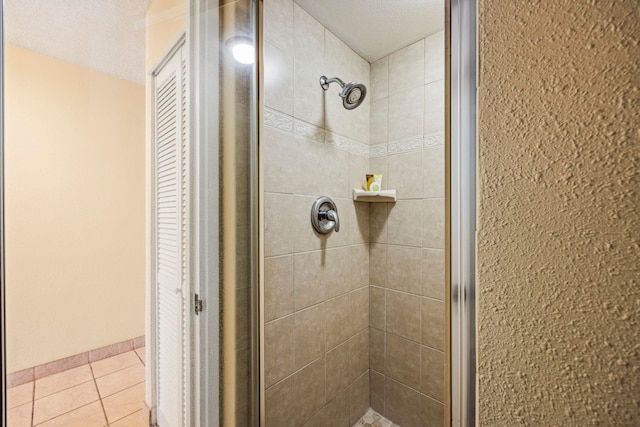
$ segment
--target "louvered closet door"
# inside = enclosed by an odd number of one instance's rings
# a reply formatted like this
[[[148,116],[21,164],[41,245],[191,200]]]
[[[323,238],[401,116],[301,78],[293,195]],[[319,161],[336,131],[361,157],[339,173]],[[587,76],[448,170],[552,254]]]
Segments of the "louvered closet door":
[[[186,120],[186,64],[183,45],[154,77],[155,168],[155,236],[156,248],[155,252],[157,309],[157,420],[159,427],[187,427],[187,394],[188,304],[189,300],[188,217],[189,196],[188,143]]]

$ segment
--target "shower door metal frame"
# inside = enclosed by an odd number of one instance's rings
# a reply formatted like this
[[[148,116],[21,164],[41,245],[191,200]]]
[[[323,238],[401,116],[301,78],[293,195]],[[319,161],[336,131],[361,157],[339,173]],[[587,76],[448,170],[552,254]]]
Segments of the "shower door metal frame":
[[[219,158],[220,140],[219,135],[220,127],[219,84],[220,26],[219,1],[197,0],[188,0],[188,10],[186,26],[190,65],[191,120],[189,129],[193,150],[193,243],[194,259],[193,289],[204,302],[204,308],[196,318],[193,338],[194,342],[193,391],[194,395],[193,404],[194,421],[196,426],[210,426],[219,425],[221,412],[220,331],[220,267],[219,263],[220,239],[220,190],[218,185],[220,169]]]
[[[450,305],[450,391],[451,425],[465,427],[476,425],[476,303],[475,280],[476,236],[476,206],[477,122],[476,107],[477,103],[477,5],[476,0],[447,0],[448,19],[447,30],[449,53],[447,60],[449,85],[448,89],[449,139],[447,154],[449,200],[447,217],[449,250],[448,276]]]
[[[5,244],[4,189],[4,112],[4,33],[4,0],[0,4],[0,317],[1,351],[0,356],[1,360],[2,394],[2,419],[0,420],[3,426],[7,425],[7,398],[6,345],[5,288]]]

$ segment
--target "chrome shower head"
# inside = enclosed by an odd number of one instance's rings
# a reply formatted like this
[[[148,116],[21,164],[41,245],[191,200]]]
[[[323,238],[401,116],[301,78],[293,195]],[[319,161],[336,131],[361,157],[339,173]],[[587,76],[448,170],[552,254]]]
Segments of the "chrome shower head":
[[[345,109],[351,110],[356,108],[365,100],[367,90],[364,84],[350,82],[345,84],[341,79],[336,77],[328,78],[325,76],[320,76],[320,84],[323,90],[328,90],[330,83],[336,82],[341,86],[342,90],[339,95],[343,100],[343,105]]]

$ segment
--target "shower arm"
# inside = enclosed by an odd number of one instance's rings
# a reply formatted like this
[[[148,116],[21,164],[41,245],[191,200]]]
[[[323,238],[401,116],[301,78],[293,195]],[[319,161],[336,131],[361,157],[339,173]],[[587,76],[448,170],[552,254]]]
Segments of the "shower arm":
[[[325,76],[321,76],[320,79],[320,84],[323,89],[324,90],[328,90],[329,88],[330,83],[338,83],[343,89],[345,85],[345,84],[341,79],[336,77],[328,78]]]

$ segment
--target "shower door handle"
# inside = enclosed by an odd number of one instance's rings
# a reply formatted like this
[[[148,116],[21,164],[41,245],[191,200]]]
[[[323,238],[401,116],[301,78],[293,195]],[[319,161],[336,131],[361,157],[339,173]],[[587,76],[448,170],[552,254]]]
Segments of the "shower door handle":
[[[322,196],[317,199],[314,202],[311,209],[311,222],[314,229],[321,234],[327,234],[333,231],[339,232],[340,224],[337,207],[334,201],[328,197]]]

